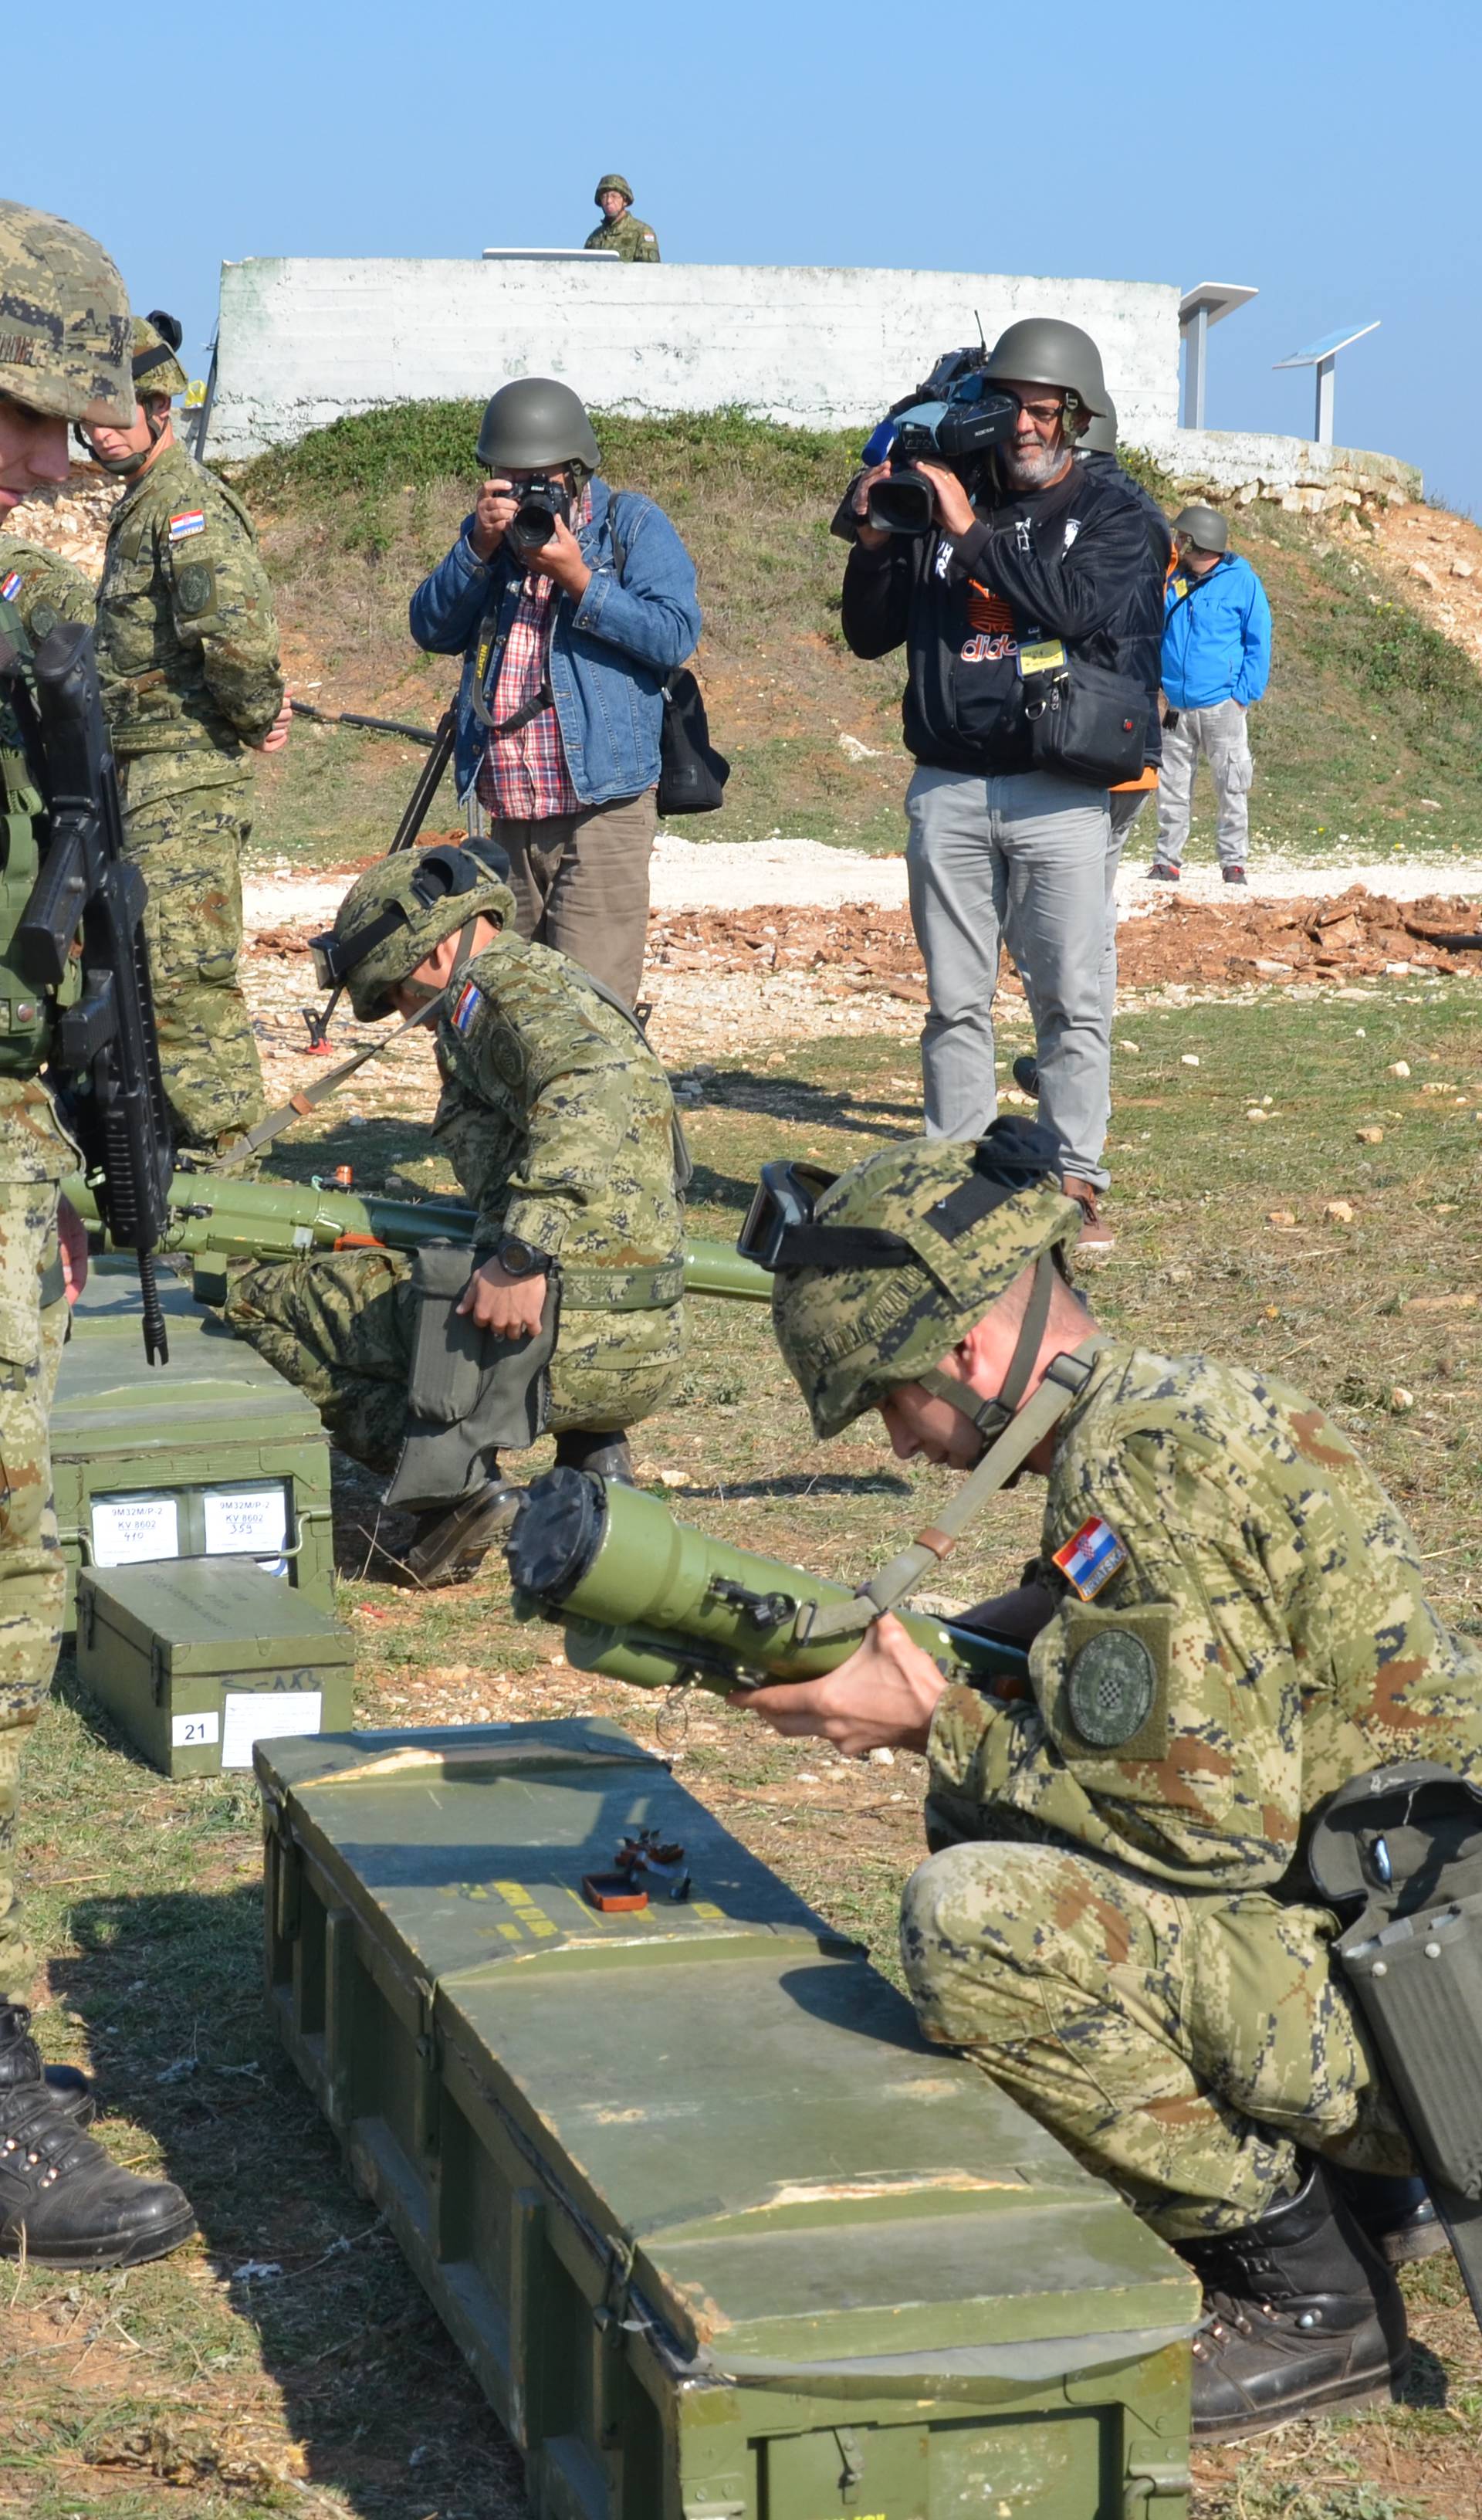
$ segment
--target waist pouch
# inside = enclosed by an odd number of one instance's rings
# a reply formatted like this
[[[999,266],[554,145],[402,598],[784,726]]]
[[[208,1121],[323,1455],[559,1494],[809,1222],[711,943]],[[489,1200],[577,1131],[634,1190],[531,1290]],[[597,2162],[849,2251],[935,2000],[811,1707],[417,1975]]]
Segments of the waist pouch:
[[[412,1284],[417,1303],[406,1425],[401,1452],[384,1502],[408,1509],[457,1501],[484,1476],[486,1458],[503,1448],[525,1449],[545,1430],[551,1415],[550,1360],[557,1343],[561,1297],[559,1279],[550,1279],[540,1328],[516,1340],[497,1338],[456,1309],[480,1255],[467,1245],[438,1240],[420,1248],[413,1262]]]
[[[1374,2039],[1439,2215],[1446,2227],[1475,2314],[1482,2325],[1482,1785],[1431,1762],[1401,1762],[1352,1779],[1333,1796],[1315,1828],[1308,1851],[1308,1868],[1321,1897],[1350,1920],[1332,1950]]]
[[[1148,694],[1134,680],[1078,660],[1050,675],[1034,677],[1038,687],[1025,703],[1033,768],[1109,787],[1136,778],[1143,770],[1149,706]]]

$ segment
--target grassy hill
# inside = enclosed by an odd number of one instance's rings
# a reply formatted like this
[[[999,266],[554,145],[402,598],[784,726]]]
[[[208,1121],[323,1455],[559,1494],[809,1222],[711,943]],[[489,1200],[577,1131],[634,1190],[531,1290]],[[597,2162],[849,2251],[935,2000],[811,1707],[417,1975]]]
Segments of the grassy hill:
[[[689,827],[695,837],[751,839],[782,832],[888,851],[904,843],[900,796],[911,766],[899,743],[900,660],[862,664],[845,650],[837,622],[843,552],[827,527],[855,457],[857,433],[783,429],[726,410],[660,421],[596,415],[606,477],[658,499],[696,555],[706,623],[699,663],[716,740],[734,762],[727,808]],[[1290,852],[1471,849],[1482,837],[1476,766],[1482,746],[1482,677],[1464,654],[1409,609],[1368,557],[1362,532],[1335,537],[1324,522],[1260,505],[1237,515],[1235,540],[1265,580],[1277,622],[1272,690],[1251,723],[1258,772],[1252,822],[1260,845]],[[406,634],[406,599],[453,539],[473,496],[477,404],[431,401],[346,419],[247,466],[240,481],[262,522],[295,688],[319,681],[325,705],[371,706],[431,724],[457,679],[451,660],[419,655]],[[274,852],[336,862],[379,848],[410,783],[414,754],[376,738],[323,733],[296,742],[258,778],[258,844]],[[1169,490],[1141,459],[1129,457],[1155,489]],[[433,821],[457,819],[449,789]]]

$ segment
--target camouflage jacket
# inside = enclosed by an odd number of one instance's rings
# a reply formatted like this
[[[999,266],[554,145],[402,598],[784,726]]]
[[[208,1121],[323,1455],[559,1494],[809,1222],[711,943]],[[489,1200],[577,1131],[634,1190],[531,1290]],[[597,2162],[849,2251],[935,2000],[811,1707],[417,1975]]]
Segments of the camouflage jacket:
[[[625,262],[657,263],[661,260],[655,233],[645,223],[627,210],[615,221],[603,220],[584,242],[584,249],[615,251]]]
[[[572,1264],[646,1271],[682,1261],[682,1217],[674,1177],[672,1095],[663,1068],[624,1017],[599,997],[579,968],[561,954],[508,932],[469,965],[438,1018],[437,1047],[444,1087],[433,1127],[479,1215],[476,1239],[487,1244],[509,1233]]]
[[[1002,1709],[963,1687],[950,1689],[937,1707],[930,1741],[933,1801],[950,1833],[995,1834],[992,1806],[1028,1816],[1046,1831],[1161,1877],[1206,1887],[1298,1884],[1303,1824],[1343,1779],[1393,1759],[1418,1757],[1482,1772],[1482,1647],[1449,1632],[1426,1598],[1416,1546],[1402,1517],[1341,1433],[1291,1386],[1195,1355],[1177,1359],[1117,1347],[1101,1350],[1088,1385],[1057,1431],[1036,1574],[1058,1600],[1030,1652],[1033,1702]],[[1094,1598],[1084,1598],[1062,1569],[1066,1558]]]
[[[12,938],[37,872],[36,850],[42,808],[22,750],[21,729],[5,685],[0,682],[0,834],[5,842],[0,870],[0,1185],[56,1183],[80,1162],[80,1153],[63,1128],[51,1097],[38,1073],[46,1057],[49,1023],[46,1013],[39,1028],[32,1022],[37,1005],[49,1006],[11,958]],[[35,1319],[12,1319],[13,1308],[0,1301],[0,1372],[35,1354]],[[27,635],[18,608],[0,593],[0,632],[23,653]]]
[[[235,493],[174,443],[126,489],[113,512],[98,601],[98,648],[104,701],[130,807],[164,789],[240,780],[247,774],[242,745],[268,733],[282,703],[284,688],[272,600],[249,517]]]
[[[94,624],[96,604],[94,587],[75,565],[53,552],[15,536],[0,533],[0,596],[15,605],[33,646],[40,644],[60,621]]]

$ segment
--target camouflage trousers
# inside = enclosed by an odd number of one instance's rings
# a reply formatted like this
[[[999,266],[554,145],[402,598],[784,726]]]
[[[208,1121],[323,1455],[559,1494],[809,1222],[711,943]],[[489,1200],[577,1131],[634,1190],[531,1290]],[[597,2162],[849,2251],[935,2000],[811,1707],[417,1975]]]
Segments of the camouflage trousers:
[[[1249,2225],[1274,2199],[1303,2147],[1357,2170],[1409,2174],[1415,2165],[1362,2021],[1327,1954],[1335,1920],[1319,1906],[1282,1906],[1264,1892],[1183,1897],[1147,1876],[1047,1844],[974,1839],[933,1854],[906,1884],[900,1924],[905,1971],[925,2036],[961,2049],[1090,2169],[1107,2180],[1171,2242]]]
[[[380,1472],[394,1467],[404,1432],[416,1312],[409,1259],[400,1253],[361,1250],[250,1265],[234,1275],[224,1317],[274,1368],[312,1398],[333,1440],[341,1450]],[[553,1433],[574,1428],[616,1431],[630,1427],[664,1404],[682,1356],[682,1307],[664,1310],[606,1314],[586,1310],[563,1313],[551,1369]]]
[[[262,1074],[251,1018],[237,977],[243,931],[240,858],[250,826],[242,815],[242,787],[228,784],[155,793],[125,810],[125,846],[149,885],[146,918],[164,1085],[177,1148],[213,1150],[243,1135],[266,1110]]]
[[[25,1999],[36,1961],[25,1942],[12,1867],[22,1753],[51,1688],[61,1638],[66,1584],[51,1492],[48,1424],[68,1312],[57,1246],[57,1181],[0,1180],[0,2001]]]

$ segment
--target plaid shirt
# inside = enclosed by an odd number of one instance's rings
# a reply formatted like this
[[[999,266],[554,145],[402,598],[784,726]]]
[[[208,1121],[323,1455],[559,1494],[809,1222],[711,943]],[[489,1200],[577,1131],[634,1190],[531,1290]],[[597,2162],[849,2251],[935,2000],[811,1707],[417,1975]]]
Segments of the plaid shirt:
[[[582,804],[569,776],[554,702],[548,702],[544,709],[509,735],[488,732],[476,784],[478,802],[498,820],[532,821],[577,814]],[[548,678],[551,632],[560,590],[553,578],[534,570],[526,571],[488,707],[499,725],[532,700]],[[571,520],[571,530],[591,522],[592,488],[586,483]]]

